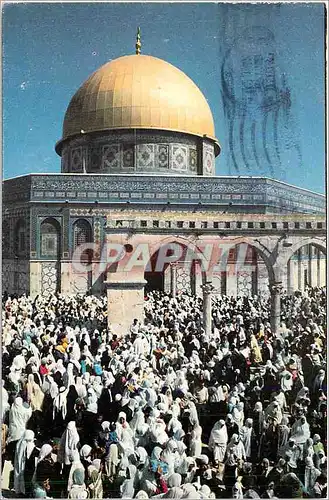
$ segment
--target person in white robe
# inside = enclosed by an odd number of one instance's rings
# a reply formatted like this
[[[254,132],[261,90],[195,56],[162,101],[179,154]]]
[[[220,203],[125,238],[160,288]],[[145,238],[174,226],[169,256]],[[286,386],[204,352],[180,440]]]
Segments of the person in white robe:
[[[130,464],[127,469],[127,476],[126,478],[120,487],[121,497],[121,498],[126,499],[131,499],[134,497],[135,489],[135,478],[137,470],[136,466],[131,464]]]
[[[314,486],[318,477],[321,475],[321,471],[315,467],[313,461],[311,457],[307,457],[305,460],[304,484],[306,491],[311,498],[315,497],[314,496]]]
[[[240,430],[240,437],[245,449],[246,457],[248,460],[251,456],[252,452],[252,447],[253,425],[253,420],[249,418],[245,420],[245,424]]]
[[[31,487],[31,485],[25,483],[24,473],[26,464],[26,462],[30,457],[35,447],[34,439],[34,432],[30,430],[26,430],[23,436],[17,443],[15,454],[14,465],[14,490],[17,495],[25,495],[27,487]]]
[[[237,434],[233,434],[231,439],[227,446],[227,454],[229,454],[233,453],[237,459],[241,460],[241,459],[245,460],[246,459],[246,455],[243,443],[242,442]]]
[[[71,463],[72,451],[78,450],[78,446],[80,439],[78,432],[76,428],[76,424],[73,420],[67,424],[67,428],[62,435],[59,445],[58,454],[58,462],[62,465],[70,465]]]
[[[116,432],[118,437],[119,445],[120,449],[122,453],[128,456],[134,453],[134,439],[133,432],[130,426],[126,420],[126,414],[123,412],[119,412],[118,419],[116,423]]]
[[[79,449],[73,449],[70,456],[71,466],[68,479],[67,488],[68,493],[71,489],[73,485],[73,475],[75,471],[79,469],[85,471],[84,467],[80,459]]]
[[[28,376],[28,380],[26,385],[27,395],[27,400],[30,405],[31,405],[32,411],[42,411],[44,396],[44,394],[40,386],[36,383],[35,382],[33,374],[29,374]]]
[[[224,462],[224,458],[225,456],[228,439],[227,429],[224,420],[220,420],[216,422],[211,432],[208,445],[210,449],[213,453],[215,463]]]
[[[24,403],[22,397],[16,397],[10,409],[9,414],[9,423],[7,444],[11,442],[15,442],[22,438],[26,429],[26,425],[32,415],[32,411],[31,407]]]

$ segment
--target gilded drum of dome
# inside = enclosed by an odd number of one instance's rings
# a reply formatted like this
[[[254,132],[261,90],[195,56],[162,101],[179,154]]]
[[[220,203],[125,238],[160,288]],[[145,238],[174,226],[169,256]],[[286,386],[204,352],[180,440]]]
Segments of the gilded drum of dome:
[[[192,80],[181,71],[167,62],[151,56],[141,55],[131,55],[116,59],[104,65],[93,74],[89,78],[80,88],[73,97],[66,112],[63,129],[63,139],[83,132],[101,131],[111,129],[133,128],[140,129],[158,129],[176,131],[215,138],[214,124],[212,114],[208,104],[202,93]]]

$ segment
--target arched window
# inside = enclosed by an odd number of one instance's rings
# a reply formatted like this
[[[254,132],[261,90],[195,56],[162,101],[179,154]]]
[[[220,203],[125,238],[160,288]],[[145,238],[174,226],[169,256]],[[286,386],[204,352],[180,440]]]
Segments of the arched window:
[[[8,258],[10,254],[10,229],[9,222],[7,221],[3,221],[2,224],[2,252],[3,258]]]
[[[60,254],[60,224],[54,219],[48,218],[42,222],[40,230],[41,241],[40,248],[41,257],[47,257],[53,259],[58,259]]]
[[[24,254],[26,250],[26,224],[24,219],[19,219],[21,220],[18,220],[15,226],[15,232],[14,230],[15,240],[15,245],[14,249],[17,256]]]
[[[75,251],[78,247],[87,243],[92,243],[92,230],[91,226],[89,222],[83,219],[79,219],[74,223],[73,228],[73,251]],[[92,259],[92,248],[87,249],[82,253],[81,258],[84,262],[90,262]]]

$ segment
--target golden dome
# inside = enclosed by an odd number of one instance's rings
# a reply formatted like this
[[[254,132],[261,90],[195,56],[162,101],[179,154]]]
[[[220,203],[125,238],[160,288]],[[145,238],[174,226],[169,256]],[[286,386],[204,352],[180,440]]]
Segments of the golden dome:
[[[176,131],[201,136],[207,136],[216,141],[213,118],[208,104],[202,93],[192,80],[181,71],[172,65],[160,59],[145,55],[129,55],[110,61],[93,73],[74,95],[66,111],[63,128],[63,140],[78,134],[92,132],[117,129],[152,129]]]

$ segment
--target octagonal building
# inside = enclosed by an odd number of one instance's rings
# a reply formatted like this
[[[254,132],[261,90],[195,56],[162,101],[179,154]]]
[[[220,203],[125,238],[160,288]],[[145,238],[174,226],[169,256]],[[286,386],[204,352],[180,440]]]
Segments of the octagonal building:
[[[61,158],[61,174],[31,174],[3,181],[3,290],[9,293],[38,295],[59,292],[66,294],[85,293],[108,293],[109,322],[125,329],[134,317],[142,317],[145,291],[159,289],[175,294],[184,292],[201,293],[202,284],[211,281],[216,293],[233,295],[272,294],[274,307],[278,307],[277,293],[282,288],[290,292],[325,283],[325,199],[322,195],[266,177],[215,176],[215,159],[220,153],[220,146],[216,136],[213,117],[206,99],[196,84],[179,69],[158,58],[140,54],[140,41],[138,36],[135,55],[124,56],[106,63],[89,77],[72,97],[64,117],[62,137],[54,147]],[[104,247],[109,244],[120,244],[126,250],[122,262],[127,262],[141,244],[147,245],[147,261],[143,265],[122,267],[121,262],[110,265]],[[205,269],[199,256],[207,241],[221,249],[216,258],[218,265]],[[182,251],[176,260],[168,258],[165,267],[159,270],[155,263],[163,246],[179,245]],[[273,317],[279,318],[277,309]],[[238,264],[243,259],[242,269]]]

